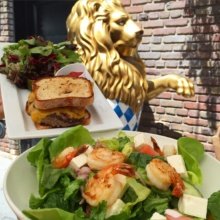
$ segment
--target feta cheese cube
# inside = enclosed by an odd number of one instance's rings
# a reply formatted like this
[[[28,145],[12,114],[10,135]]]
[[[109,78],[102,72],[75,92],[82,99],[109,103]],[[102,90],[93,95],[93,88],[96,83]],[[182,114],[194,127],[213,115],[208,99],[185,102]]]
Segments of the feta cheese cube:
[[[81,154],[73,158],[70,162],[69,167],[70,167],[75,170],[77,170],[86,164],[87,164],[87,155],[84,153]]]
[[[189,215],[200,218],[205,219],[206,219],[207,211],[208,200],[205,198],[198,197],[186,194],[182,194],[184,195],[179,199],[178,206],[179,210],[184,214]]]
[[[120,213],[125,205],[125,204],[121,199],[117,199],[115,203],[107,209],[106,218],[111,217],[109,216],[120,214]]]
[[[168,156],[167,159],[167,161],[177,172],[178,173],[183,177],[187,177],[187,172],[186,168],[185,163],[182,156],[178,154],[176,155]]]
[[[166,217],[156,212],[155,212],[150,219],[151,220],[166,220]]]
[[[93,150],[93,147],[91,145],[87,145],[88,148],[87,149],[84,153],[88,156]]]
[[[164,145],[162,148],[162,149],[164,156],[165,157],[166,157],[177,154],[177,147],[174,145]]]
[[[142,146],[146,144],[151,145],[149,146],[153,146],[153,144],[150,138],[150,137],[143,133],[140,133],[135,136],[134,137],[134,147],[137,149]]]

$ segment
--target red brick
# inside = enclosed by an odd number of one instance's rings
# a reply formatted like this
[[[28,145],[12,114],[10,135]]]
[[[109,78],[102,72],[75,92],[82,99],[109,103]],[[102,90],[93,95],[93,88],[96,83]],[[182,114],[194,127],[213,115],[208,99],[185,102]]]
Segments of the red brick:
[[[146,4],[146,0],[134,0],[136,1],[132,1],[132,3],[133,5]]]
[[[208,136],[213,136],[215,134],[211,128],[207,127],[197,127],[194,129],[194,133],[202,134]]]
[[[214,33],[219,32],[220,28],[219,25],[205,25],[203,26],[199,26],[193,27],[192,25],[192,27],[194,31],[194,33]]]
[[[199,118],[200,116],[200,111],[198,110],[189,110],[188,112],[188,116],[194,118]]]
[[[218,34],[214,34],[212,37],[212,41],[215,42],[220,42],[220,33],[216,33]]]
[[[164,21],[164,25],[167,27],[171,27],[186,26],[188,23],[190,21],[186,18],[179,18],[181,19],[176,19],[168,20]]]
[[[196,135],[196,139],[200,141],[201,142],[207,142],[208,140],[207,136],[201,135]]]
[[[176,28],[165,28],[167,29],[161,28],[157,28],[159,29],[154,29],[153,31],[153,35],[158,36],[156,35],[161,36],[159,35],[163,36],[170,35],[174,35],[176,31]]]
[[[144,34],[142,35],[147,36],[151,36],[153,32],[153,30],[151,29],[144,29]]]
[[[197,85],[195,88],[195,92],[198,94],[207,94],[208,92],[208,88],[205,88]]]
[[[172,51],[172,47],[169,45],[158,44],[156,45],[151,45],[150,49],[151,47],[151,51],[158,51],[162,52],[167,51]]]
[[[186,1],[175,1],[173,2],[169,2],[166,4],[166,8],[169,10],[180,9],[184,9],[186,5]]]
[[[182,95],[178,95],[176,92],[173,96],[173,99],[176,100],[189,101],[196,101],[197,100],[197,96],[196,96],[189,98],[183,97]]]
[[[184,136],[196,139],[201,142],[207,142],[207,137],[205,136],[200,135],[192,133],[184,133]]]
[[[152,13],[148,13],[148,18],[151,20],[155,20],[159,18],[159,14],[155,12],[150,12]]]
[[[159,106],[160,104],[160,100],[157,99],[153,99],[148,102],[150,104],[148,105]]]
[[[174,60],[165,62],[165,66],[168,68],[177,68],[179,62],[177,61],[172,61]]]
[[[146,68],[146,71],[147,75],[159,75],[160,74],[160,70],[159,70],[155,68]]]
[[[203,143],[205,150],[210,152],[210,151],[214,153],[214,148],[213,144]],[[214,155],[213,154],[213,156],[214,156]]]
[[[194,109],[203,110],[207,110],[207,105],[204,103],[189,102],[184,102],[184,108],[189,109]]]
[[[151,4],[146,4],[144,7],[144,11],[148,12],[151,11],[160,11],[164,10],[165,4],[163,3],[155,3],[157,4],[153,3]]]
[[[165,92],[161,93],[161,94],[157,96],[157,98],[162,99],[171,99],[172,95],[172,93],[168,92]]]
[[[160,59],[160,53],[158,52],[147,52],[149,53],[143,52],[139,52],[140,57],[143,59],[156,60]]]
[[[163,21],[157,20],[155,21],[147,21],[143,23],[143,28],[154,28],[163,27]]]
[[[122,5],[125,6],[129,6],[131,4],[131,0],[121,0]]]
[[[182,35],[183,36],[165,36],[163,39],[164,43],[173,43],[171,44],[178,43],[185,43],[186,39],[186,36]]]
[[[137,13],[143,12],[143,7],[140,5],[136,5],[134,6],[126,7],[126,10],[127,12],[132,14]]]
[[[186,109],[176,109],[176,114],[179,116],[187,116],[188,114],[188,110]]]
[[[183,121],[183,123],[188,125],[203,126],[208,126],[209,125],[208,120],[202,119],[188,118],[184,118]]]
[[[183,103],[181,101],[167,100],[161,100],[161,106],[166,107],[171,107],[182,108],[183,107]]]
[[[172,123],[171,125],[171,129],[174,130],[182,131],[189,132],[193,132],[193,127],[191,126],[180,124]]]
[[[145,35],[142,39],[142,43],[145,44],[149,44],[151,41],[151,37],[146,37]]]
[[[184,118],[175,116],[167,115],[161,115],[160,119],[161,121],[170,122],[172,123],[173,122],[177,124],[179,124],[177,123],[181,124],[183,119]]]
[[[171,11],[170,14],[171,18],[177,18],[181,17],[183,12],[181,11],[183,10],[177,10],[175,11]]]
[[[144,62],[147,67],[155,67],[155,61],[153,60],[147,60]]]
[[[159,68],[164,68],[165,66],[165,62],[163,61],[158,60],[160,61],[156,61],[156,67]]]
[[[167,108],[167,106],[165,110],[166,114],[171,115],[175,115],[176,111],[176,109],[174,108]],[[178,108],[177,110],[179,110]]]
[[[165,52],[167,53],[162,53],[161,58],[165,60],[178,60],[183,58],[183,57],[182,53],[176,52],[171,53]]]
[[[205,60],[210,58],[210,54],[209,53],[200,51],[201,52],[195,51],[197,52],[192,52],[187,54],[187,56],[185,56],[185,59],[205,59]]]
[[[159,14],[161,19],[168,19],[170,16],[170,12],[161,11],[160,14]]]
[[[179,34],[193,34],[194,32],[193,28],[191,27],[187,27],[183,28],[177,28],[176,33]]]
[[[161,107],[156,107],[155,110],[156,113],[160,114],[164,114],[165,112],[165,108]]]
[[[215,96],[203,95],[199,95],[198,97],[198,101],[200,102],[211,103],[209,104],[213,103],[217,103],[220,104],[220,96]]]
[[[220,58],[220,52],[216,52],[218,51],[214,52],[211,54],[211,58],[215,60],[219,60]]]
[[[215,22],[215,17],[213,16],[197,16],[191,19],[191,24],[194,25],[210,24],[214,24]]]

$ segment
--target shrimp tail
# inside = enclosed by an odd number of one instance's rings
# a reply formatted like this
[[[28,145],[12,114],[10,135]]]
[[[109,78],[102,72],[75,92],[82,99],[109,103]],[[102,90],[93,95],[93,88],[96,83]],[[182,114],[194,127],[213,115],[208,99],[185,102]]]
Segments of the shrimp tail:
[[[151,140],[153,144],[153,149],[161,156],[163,156],[163,153],[160,148],[156,140],[152,137],[151,136]]]
[[[57,157],[52,160],[52,163],[55,168],[66,168],[69,164],[72,159],[73,158],[81,154],[82,153],[83,153],[87,150],[88,146],[84,145],[81,146],[77,148],[71,147],[69,147],[65,148]]]
[[[184,183],[181,178],[179,174],[175,172],[173,172],[171,177],[171,181],[173,186],[172,195],[179,198],[180,197],[184,194],[183,193],[185,187]]]
[[[114,169],[113,170],[113,174],[122,174],[126,176],[132,177],[135,176],[135,172],[133,167],[131,165],[124,163],[119,164],[115,165]]]

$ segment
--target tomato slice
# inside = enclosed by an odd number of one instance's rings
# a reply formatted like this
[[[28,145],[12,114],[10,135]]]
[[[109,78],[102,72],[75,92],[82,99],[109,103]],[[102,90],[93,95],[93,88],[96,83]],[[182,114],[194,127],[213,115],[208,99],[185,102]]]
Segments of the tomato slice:
[[[139,148],[138,147],[138,152],[150,155],[151,156],[157,156],[160,154],[158,153],[149,145],[146,144],[144,145]]]
[[[81,72],[73,72],[75,71],[71,72],[67,75],[69,76],[74,77],[78,77],[83,73]]]

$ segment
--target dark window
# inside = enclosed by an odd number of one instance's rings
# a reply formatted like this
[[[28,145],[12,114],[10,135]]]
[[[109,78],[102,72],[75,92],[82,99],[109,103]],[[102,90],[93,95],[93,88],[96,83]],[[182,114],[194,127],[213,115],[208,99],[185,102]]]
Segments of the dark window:
[[[66,20],[68,16],[75,1],[73,0],[58,0],[54,1],[50,0],[14,0],[14,5],[15,27],[15,37],[16,41],[26,38],[30,36],[37,35],[44,37],[46,40],[50,40],[56,43],[66,40],[67,33],[66,32]]]

